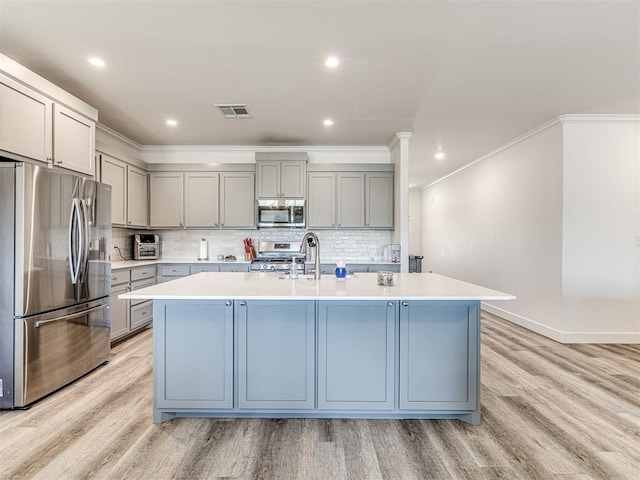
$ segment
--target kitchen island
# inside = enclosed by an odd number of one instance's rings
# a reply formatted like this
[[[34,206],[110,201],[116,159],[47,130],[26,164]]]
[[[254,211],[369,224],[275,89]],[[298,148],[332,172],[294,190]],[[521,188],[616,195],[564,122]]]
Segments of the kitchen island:
[[[318,280],[302,276],[296,279],[274,273],[217,273],[205,272],[125,294],[122,298],[154,300],[154,423],[160,423],[175,417],[269,417],[458,419],[473,424],[480,423],[480,300],[513,300],[511,295],[435,274],[395,274],[393,286],[378,286],[376,273],[358,273],[343,280],[327,275]]]

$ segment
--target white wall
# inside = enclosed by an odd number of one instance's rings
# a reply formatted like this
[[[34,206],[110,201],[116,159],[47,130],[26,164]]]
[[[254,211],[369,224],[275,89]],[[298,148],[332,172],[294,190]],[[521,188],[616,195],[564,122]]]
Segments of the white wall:
[[[518,297],[517,301],[486,304],[485,309],[561,342],[640,342],[640,264],[638,240],[640,229],[640,137],[638,117],[569,115],[518,138],[508,145],[422,190],[422,243],[425,256],[423,268],[511,293]]]
[[[529,136],[422,190],[422,231],[423,271],[431,271],[514,294],[518,299],[510,302],[496,302],[495,306],[504,310],[503,315],[529,328],[555,338],[559,336],[562,318],[561,281],[561,241],[562,132],[560,124],[556,123],[533,135]]]
[[[620,341],[622,332],[635,332],[640,342],[639,275],[639,247],[636,243],[636,237],[639,233],[640,192],[638,184],[640,176],[640,122],[632,120],[599,118],[577,118],[564,121],[563,129],[564,147],[563,218],[563,292],[565,341],[601,340]]]

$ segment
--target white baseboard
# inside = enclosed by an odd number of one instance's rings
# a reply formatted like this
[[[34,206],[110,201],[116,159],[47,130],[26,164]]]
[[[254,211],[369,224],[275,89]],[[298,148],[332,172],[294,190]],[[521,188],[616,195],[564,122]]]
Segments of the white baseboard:
[[[566,332],[552,328],[530,319],[487,303],[482,302],[482,309],[492,314],[535,332],[558,342],[567,344],[572,343],[595,343],[636,344],[640,344],[640,332]]]

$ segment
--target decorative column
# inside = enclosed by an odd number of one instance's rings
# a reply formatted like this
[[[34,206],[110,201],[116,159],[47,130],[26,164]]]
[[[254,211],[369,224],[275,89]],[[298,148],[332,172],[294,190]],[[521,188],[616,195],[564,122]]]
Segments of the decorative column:
[[[395,165],[394,206],[394,231],[392,237],[393,243],[398,243],[401,247],[401,273],[408,273],[409,261],[408,257],[409,241],[409,140],[413,137],[413,132],[398,132],[389,147],[391,160]]]

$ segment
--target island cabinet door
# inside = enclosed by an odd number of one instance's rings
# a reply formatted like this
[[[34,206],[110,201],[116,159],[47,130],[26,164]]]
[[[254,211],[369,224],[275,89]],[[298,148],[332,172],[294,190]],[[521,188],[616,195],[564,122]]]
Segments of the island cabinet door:
[[[155,398],[157,408],[233,408],[233,301],[212,301],[195,302],[171,301],[156,301],[154,305],[154,368]]]
[[[250,301],[236,301],[238,350],[238,407],[246,409],[314,409],[315,326],[314,301],[272,301],[252,300]]]
[[[319,301],[318,346],[318,409],[390,410],[394,409],[394,397],[396,326],[397,302],[389,301]]]
[[[400,409],[409,410],[476,410],[479,399],[479,301],[402,301],[400,308],[400,393],[399,397]]]

